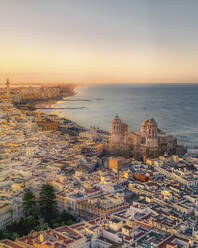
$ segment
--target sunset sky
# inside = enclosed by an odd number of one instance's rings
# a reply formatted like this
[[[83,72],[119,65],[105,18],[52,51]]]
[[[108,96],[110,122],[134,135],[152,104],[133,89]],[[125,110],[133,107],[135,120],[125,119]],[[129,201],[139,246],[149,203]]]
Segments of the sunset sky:
[[[180,82],[198,82],[198,0],[0,0],[0,82],[8,75],[13,82],[65,82],[88,83],[115,83]]]

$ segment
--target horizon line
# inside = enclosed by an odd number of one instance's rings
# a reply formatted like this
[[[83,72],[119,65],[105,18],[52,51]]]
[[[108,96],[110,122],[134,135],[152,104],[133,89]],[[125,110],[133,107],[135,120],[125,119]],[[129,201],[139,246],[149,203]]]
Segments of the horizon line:
[[[83,82],[62,82],[57,80],[56,82],[52,82],[44,81],[40,82],[36,81],[22,82],[15,82],[10,79],[10,77],[8,77],[9,81],[10,81],[11,85],[27,85],[32,84],[36,85],[51,84],[49,85],[57,84],[61,85],[66,84],[83,85],[125,85],[136,84],[134,85],[143,84],[161,84],[159,85],[166,84],[198,84],[198,80],[197,82],[162,82],[125,82],[127,83],[119,82],[110,82],[106,83],[102,82],[98,83],[100,82],[87,83]],[[7,80],[1,80],[1,81],[0,85],[4,85],[6,81]]]

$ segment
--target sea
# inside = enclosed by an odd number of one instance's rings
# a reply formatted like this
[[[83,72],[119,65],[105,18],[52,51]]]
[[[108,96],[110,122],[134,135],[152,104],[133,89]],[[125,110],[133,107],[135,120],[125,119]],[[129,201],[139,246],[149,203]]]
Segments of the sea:
[[[95,126],[107,131],[111,131],[111,122],[116,113],[123,121],[128,122],[129,130],[139,130],[141,124],[144,120],[152,117],[157,121],[159,128],[177,137],[180,144],[189,147],[198,147],[198,84],[100,84],[96,85],[84,85],[76,88],[76,95],[55,104],[54,107],[61,107],[67,109],[51,110],[47,110],[48,112],[70,119],[85,127]]]

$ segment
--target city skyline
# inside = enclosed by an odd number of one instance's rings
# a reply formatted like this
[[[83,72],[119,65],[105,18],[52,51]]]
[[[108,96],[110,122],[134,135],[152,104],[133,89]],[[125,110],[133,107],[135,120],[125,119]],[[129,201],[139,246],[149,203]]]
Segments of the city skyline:
[[[0,5],[0,139],[0,248],[114,248],[198,248],[198,89],[198,47],[198,0],[28,0],[1,0]]]
[[[170,1],[142,0],[141,2],[136,0],[96,1],[53,1],[49,0],[33,1],[12,1],[8,0],[0,2],[1,44],[0,81],[4,81],[7,76],[14,82],[20,83],[27,82],[56,82],[95,83],[198,83],[198,75],[196,67],[198,63],[198,54],[197,49],[198,36],[197,32],[198,20],[197,12],[198,2],[194,0],[188,1],[180,0]]]

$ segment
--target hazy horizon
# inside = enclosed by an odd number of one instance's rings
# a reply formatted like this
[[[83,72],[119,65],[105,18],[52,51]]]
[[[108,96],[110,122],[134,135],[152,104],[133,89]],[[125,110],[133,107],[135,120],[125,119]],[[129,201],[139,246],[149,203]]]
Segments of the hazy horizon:
[[[198,1],[172,0],[163,1],[151,0],[108,0],[95,1],[91,0],[60,0],[56,1],[50,0],[37,0],[31,1],[19,0],[1,0],[0,5],[0,25],[1,43],[0,52],[1,56],[0,67],[0,82],[4,82],[8,76],[13,83],[74,83],[78,84],[131,83],[198,83],[197,65],[198,61],[198,30]]]
[[[10,85],[10,87],[18,87],[33,86],[37,87],[42,86],[50,86],[48,87],[57,86],[66,86],[70,84],[76,86],[74,87],[93,86],[102,86],[102,87],[106,85],[109,86],[113,85],[115,86],[118,85],[116,86],[124,85],[122,86],[137,85],[144,86],[149,85],[147,86],[157,85],[161,86],[166,85],[184,85],[182,86],[189,85],[194,85],[198,84],[198,82],[156,82],[144,82],[120,83],[115,83],[111,82],[105,83],[84,83],[66,82],[50,82],[50,83],[46,81],[47,82],[14,82],[10,80],[10,78],[6,78],[5,81],[0,80],[0,86],[1,88],[5,88],[6,82],[7,79],[9,79]]]

